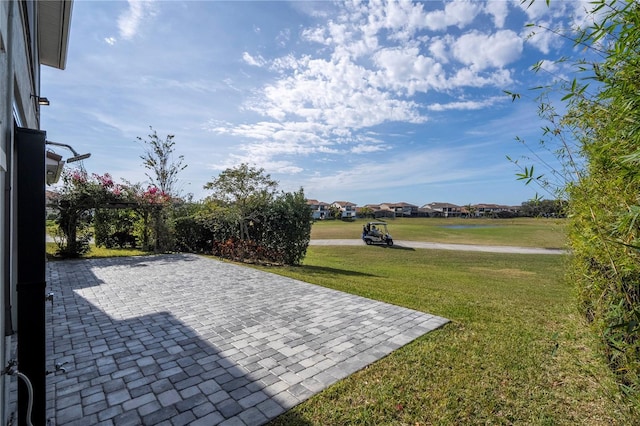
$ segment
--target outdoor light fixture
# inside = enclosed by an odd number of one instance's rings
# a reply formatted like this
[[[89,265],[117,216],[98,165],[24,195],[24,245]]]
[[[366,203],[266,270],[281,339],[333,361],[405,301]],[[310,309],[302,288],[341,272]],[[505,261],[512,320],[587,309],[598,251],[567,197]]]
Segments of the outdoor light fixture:
[[[65,163],[66,162],[62,160],[62,156],[55,153],[55,152],[47,150],[46,152],[45,165],[46,175],[45,177],[47,185],[51,185],[57,183],[60,177]]]
[[[62,159],[62,156],[50,150],[46,150],[45,165],[46,181],[47,185],[57,183],[61,175],[65,163]],[[88,158],[92,155],[89,153],[79,155],[70,145],[49,141],[45,141],[46,145],[60,146],[69,149],[75,156],[67,158],[66,163],[70,163],[83,160]]]
[[[70,150],[74,155],[73,157],[67,158],[66,163],[70,163],[83,160],[88,158],[92,155],[89,153],[83,154],[81,155],[76,152],[70,145],[49,141],[47,139],[46,143],[47,145],[51,145],[64,147]]]
[[[50,101],[45,97],[41,97],[37,95],[33,95],[32,93],[31,97],[35,98],[37,100],[38,104],[39,105],[44,106],[48,106],[50,105]]]

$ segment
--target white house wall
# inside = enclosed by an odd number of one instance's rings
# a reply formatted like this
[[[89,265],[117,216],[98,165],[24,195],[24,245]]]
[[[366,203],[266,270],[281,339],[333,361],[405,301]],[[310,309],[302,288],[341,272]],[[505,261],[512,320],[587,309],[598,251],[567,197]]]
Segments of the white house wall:
[[[39,114],[35,100],[31,95],[39,93],[39,71],[36,12],[37,5],[35,1],[20,2],[13,0],[0,2],[0,188],[4,195],[6,186],[14,187],[15,178],[14,155],[14,123],[22,127],[39,129]],[[16,253],[15,228],[15,192],[10,193],[11,206],[8,207],[4,196],[0,196],[0,368],[4,368],[10,355],[11,338],[6,338],[5,309],[9,303],[13,309],[13,324],[16,324],[16,303],[6,300],[4,290],[6,286],[11,286],[11,293],[15,298],[16,257],[11,254]],[[0,378],[0,421],[6,425],[10,415],[8,381],[3,374]]]

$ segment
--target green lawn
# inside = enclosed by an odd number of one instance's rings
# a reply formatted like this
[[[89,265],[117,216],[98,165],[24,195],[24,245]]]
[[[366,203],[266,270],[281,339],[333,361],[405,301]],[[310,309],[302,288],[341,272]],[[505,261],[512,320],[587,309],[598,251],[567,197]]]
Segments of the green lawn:
[[[98,258],[115,257],[136,256],[150,254],[138,249],[123,248],[125,249],[115,248],[109,249],[101,247],[97,247],[93,244],[91,244],[89,253],[82,256],[82,258]],[[55,255],[58,249],[57,243],[52,242],[46,242],[46,252],[49,259],[53,260],[57,259]]]
[[[453,219],[431,218],[399,218],[387,220],[389,231],[395,240],[421,241],[447,243],[491,245],[511,245],[527,247],[554,248],[564,248],[565,240],[565,219],[540,219],[528,218],[506,219]],[[360,219],[352,222],[331,220],[317,221],[312,225],[311,239],[360,238],[362,227],[368,220]]]
[[[423,250],[403,250],[363,246],[359,247],[310,247],[303,266],[267,270],[313,283],[449,318],[451,323],[417,340],[324,391],[275,420],[271,425],[376,425],[479,424],[592,425],[631,424],[633,417],[624,409],[609,371],[598,355],[596,339],[591,335],[575,309],[571,286],[562,280],[564,257],[547,255],[521,255]]]

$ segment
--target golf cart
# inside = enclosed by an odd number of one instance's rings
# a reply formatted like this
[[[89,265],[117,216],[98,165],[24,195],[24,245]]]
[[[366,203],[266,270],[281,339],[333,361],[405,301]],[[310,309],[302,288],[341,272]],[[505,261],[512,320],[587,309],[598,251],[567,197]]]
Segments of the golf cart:
[[[393,246],[393,240],[387,229],[387,224],[384,222],[368,222],[363,228],[362,238],[367,245],[376,244],[385,244],[389,246]]]

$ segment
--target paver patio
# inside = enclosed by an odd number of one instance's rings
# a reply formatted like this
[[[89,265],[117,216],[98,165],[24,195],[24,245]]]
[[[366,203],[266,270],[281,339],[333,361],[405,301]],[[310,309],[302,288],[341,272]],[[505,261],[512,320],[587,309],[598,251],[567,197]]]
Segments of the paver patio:
[[[47,305],[47,369],[60,363],[66,370],[47,377],[48,416],[55,425],[216,425],[260,425],[418,337],[445,324],[446,319],[200,256],[172,255],[48,262],[48,290],[56,293],[53,305]]]

